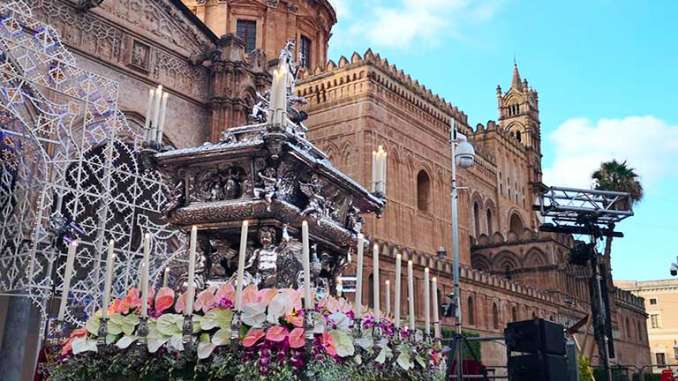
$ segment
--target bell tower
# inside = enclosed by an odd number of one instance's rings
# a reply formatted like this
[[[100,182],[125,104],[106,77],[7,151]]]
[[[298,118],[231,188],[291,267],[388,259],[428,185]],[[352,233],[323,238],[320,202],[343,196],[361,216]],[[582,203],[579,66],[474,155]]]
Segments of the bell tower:
[[[527,149],[530,186],[534,187],[541,182],[541,169],[540,126],[538,100],[538,92],[529,86],[527,79],[521,79],[517,64],[514,62],[512,81],[509,90],[504,93],[498,84],[497,92],[499,119],[500,128],[507,132]]]

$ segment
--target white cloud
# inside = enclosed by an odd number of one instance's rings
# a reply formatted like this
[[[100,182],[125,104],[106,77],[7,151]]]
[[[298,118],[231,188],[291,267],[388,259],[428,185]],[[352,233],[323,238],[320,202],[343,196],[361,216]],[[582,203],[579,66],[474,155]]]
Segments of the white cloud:
[[[408,48],[413,44],[423,40],[428,44],[433,44],[449,36],[461,37],[459,30],[462,23],[468,23],[486,21],[494,15],[499,5],[503,0],[402,0],[386,2],[375,0],[332,0],[338,14],[348,16],[349,8],[361,1],[364,11],[352,17],[339,18],[339,23],[345,22],[345,36],[339,40],[353,41],[357,38],[366,38],[374,47],[401,48]],[[338,34],[343,33],[339,29]]]
[[[334,7],[337,17],[337,18],[341,20],[342,18],[347,17],[350,15],[349,11],[351,10],[350,9],[347,3],[347,0],[330,0],[331,5]]]
[[[595,122],[585,118],[572,118],[560,125],[548,138],[554,147],[554,160],[552,166],[544,170],[544,184],[589,188],[591,184],[590,174],[598,168],[601,162],[615,159],[625,161],[641,176],[641,181],[647,189],[663,178],[676,175],[675,164],[678,160],[678,125],[671,125],[662,120],[652,116],[632,116],[619,119],[601,119]]]

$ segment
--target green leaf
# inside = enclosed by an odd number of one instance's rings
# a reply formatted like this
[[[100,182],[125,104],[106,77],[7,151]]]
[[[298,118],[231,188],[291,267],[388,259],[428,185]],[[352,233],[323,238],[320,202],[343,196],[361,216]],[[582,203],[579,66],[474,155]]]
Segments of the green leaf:
[[[147,345],[149,353],[154,353],[163,345],[170,339],[167,338],[147,338]]]
[[[203,317],[198,315],[192,315],[192,330],[194,334],[196,334],[203,330],[202,325]]]
[[[261,328],[266,320],[266,305],[263,303],[252,303],[244,306],[242,313],[242,319],[243,323],[251,327]]]
[[[96,340],[90,339],[86,337],[79,337],[74,339],[72,343],[72,351],[74,355],[81,353],[90,351],[93,352],[97,352]]]
[[[331,330],[330,334],[334,340],[335,345],[336,349],[337,355],[341,357],[346,357],[354,355],[355,350],[351,336],[347,333],[343,331],[337,330]]]
[[[230,327],[226,327],[220,329],[216,332],[212,338],[212,343],[217,346],[225,345],[226,344],[230,342],[230,339],[231,331]]]
[[[389,360],[393,355],[391,349],[387,347],[383,347],[376,358],[375,359],[376,362],[380,364],[384,364],[388,358]]]
[[[230,327],[233,315],[232,310],[217,309],[213,309],[206,313],[202,320],[200,324],[202,330],[209,330],[215,328],[223,328]]]
[[[409,349],[408,347],[408,350],[401,351],[398,356],[396,360],[399,366],[405,370],[410,370],[413,366]]]
[[[423,368],[427,368],[425,359],[419,354],[418,353],[415,357],[415,361]]]
[[[87,331],[92,335],[96,336],[98,333],[100,326],[100,317],[95,314],[90,317],[87,321],[85,326]]]
[[[164,314],[157,319],[157,329],[163,336],[170,337],[182,336],[183,319],[183,315],[173,314]]]
[[[137,340],[137,336],[128,336],[126,335],[121,338],[117,341],[116,346],[120,349],[125,349],[129,347],[133,342]]]

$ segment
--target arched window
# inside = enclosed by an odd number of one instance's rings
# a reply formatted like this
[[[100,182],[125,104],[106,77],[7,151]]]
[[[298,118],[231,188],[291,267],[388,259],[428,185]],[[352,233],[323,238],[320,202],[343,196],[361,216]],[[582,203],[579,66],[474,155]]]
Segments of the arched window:
[[[467,321],[469,325],[475,325],[475,316],[474,305],[474,301],[472,296],[469,296],[467,300]]]
[[[510,231],[516,233],[516,234],[520,234],[523,232],[524,228],[523,223],[521,219],[517,213],[514,213],[511,215],[509,227],[510,225]]]
[[[512,306],[511,313],[511,317],[512,321],[518,321],[518,315],[517,308],[516,306]]]
[[[538,318],[538,315],[535,310],[534,312],[533,310],[532,315],[532,319],[534,319]]]
[[[643,332],[641,328],[641,323],[639,320],[637,323],[637,328],[638,340],[641,344],[643,341]]]
[[[419,210],[424,211],[428,211],[429,207],[430,195],[430,180],[428,174],[422,169],[417,176],[417,205]]]
[[[520,142],[522,142],[522,138],[521,133],[520,131],[516,131],[516,139]]]
[[[498,307],[496,303],[493,303],[492,308],[492,314],[493,328],[495,329],[499,329],[499,314]]]
[[[632,337],[632,326],[630,325],[628,317],[626,319],[626,326],[627,334],[627,338],[631,339]]]
[[[474,231],[476,239],[480,234],[480,217],[479,206],[477,202],[474,202],[473,206],[474,226],[475,230]]]
[[[488,208],[486,212],[487,231],[488,235],[492,235],[494,231],[493,229],[492,220],[492,213],[490,209]]]

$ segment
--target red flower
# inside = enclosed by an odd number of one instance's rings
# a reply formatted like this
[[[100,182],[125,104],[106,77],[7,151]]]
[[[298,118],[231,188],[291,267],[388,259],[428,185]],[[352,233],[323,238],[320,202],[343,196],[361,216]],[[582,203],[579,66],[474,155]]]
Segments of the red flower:
[[[305,343],[304,330],[303,328],[294,328],[289,334],[288,339],[289,337],[289,344],[290,348],[294,349],[298,349],[304,347]]]
[[[70,354],[72,351],[72,344],[73,340],[79,337],[83,337],[87,335],[87,331],[85,327],[77,329],[76,329],[72,331],[69,337],[65,342],[62,348],[61,355],[64,356]]]
[[[156,295],[155,300],[155,305],[154,303],[156,314],[160,314],[171,307],[174,303],[174,292],[171,288],[165,287],[161,287]]]
[[[321,337],[321,343],[326,352],[331,356],[336,356],[336,349],[333,338],[328,332],[323,332],[322,336]]]
[[[265,336],[263,329],[255,328],[251,328],[243,340],[243,346],[247,348],[254,346],[255,344]]]

